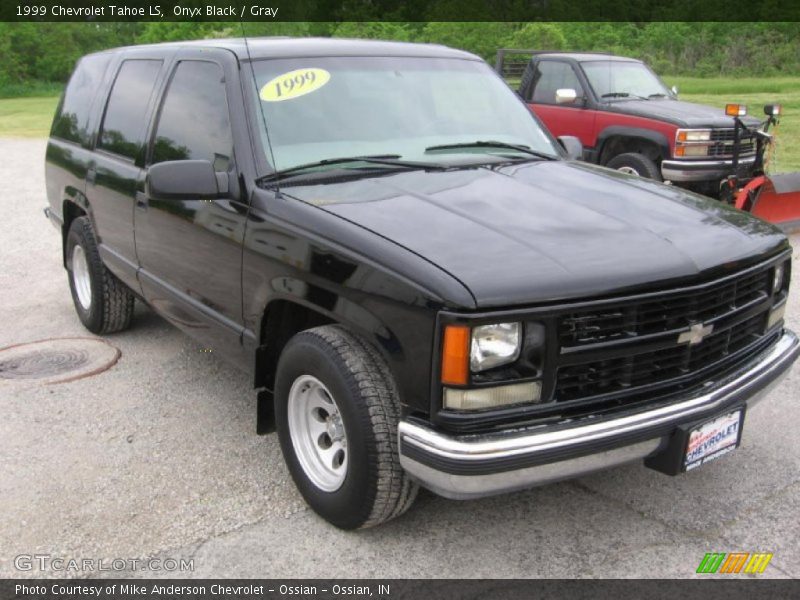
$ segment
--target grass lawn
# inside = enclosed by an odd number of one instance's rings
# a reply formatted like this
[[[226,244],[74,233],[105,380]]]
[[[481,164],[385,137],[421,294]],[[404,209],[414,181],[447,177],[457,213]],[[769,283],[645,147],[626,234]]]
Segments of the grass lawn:
[[[53,117],[58,101],[58,97],[30,97],[22,98],[0,99],[0,137],[44,137],[48,135]]]
[[[778,140],[770,171],[775,172],[800,171],[800,77],[752,78],[710,78],[668,77],[663,78],[670,85],[678,85],[681,99],[724,108],[725,103],[736,102],[748,104],[750,114],[761,118],[763,104],[774,102],[781,103],[785,111],[777,131]],[[58,97],[0,98],[0,137],[42,137],[47,136]]]

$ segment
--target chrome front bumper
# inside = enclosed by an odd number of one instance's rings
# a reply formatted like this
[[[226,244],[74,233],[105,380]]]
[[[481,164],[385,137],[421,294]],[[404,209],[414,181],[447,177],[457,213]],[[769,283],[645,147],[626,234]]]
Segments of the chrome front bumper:
[[[708,382],[702,392],[660,406],[608,417],[590,417],[553,424],[505,430],[486,434],[449,435],[435,430],[422,421],[403,420],[399,425],[400,462],[406,471],[423,486],[442,496],[459,499],[479,497],[521,489],[577,476],[650,456],[665,448],[671,435],[678,426],[712,416],[730,407],[746,404],[749,409],[764,396],[786,373],[800,353],[800,339],[792,332],[785,329],[782,338],[734,372],[717,381]]]
[[[665,181],[684,182],[689,182],[715,180],[721,180],[732,173],[732,160],[663,160],[661,164],[662,177]],[[739,166],[744,168],[752,166],[755,162],[755,156],[740,157]]]

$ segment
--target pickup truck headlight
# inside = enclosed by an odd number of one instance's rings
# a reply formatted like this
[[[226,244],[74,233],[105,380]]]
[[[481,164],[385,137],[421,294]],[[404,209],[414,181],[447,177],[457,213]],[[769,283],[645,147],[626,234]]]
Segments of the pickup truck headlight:
[[[705,129],[679,129],[676,136],[676,142],[706,141],[710,141],[711,137],[711,130]]]
[[[507,322],[470,327],[466,325],[454,324],[445,326],[443,340],[441,381],[447,387],[443,387],[443,404],[445,408],[457,410],[478,410],[541,401],[541,385],[540,381],[508,382],[471,388],[465,388],[470,382],[470,372],[475,374],[518,361],[523,345],[523,325],[519,322]],[[532,335],[534,340],[541,338],[534,326]]]
[[[472,336],[470,356],[470,367],[473,372],[479,372],[515,361],[519,357],[521,346],[521,323],[517,322],[477,326],[472,331]]]
[[[676,134],[675,153],[675,157],[688,157],[707,156],[708,152],[709,144],[704,142],[711,142],[711,130],[705,129],[679,129]]]

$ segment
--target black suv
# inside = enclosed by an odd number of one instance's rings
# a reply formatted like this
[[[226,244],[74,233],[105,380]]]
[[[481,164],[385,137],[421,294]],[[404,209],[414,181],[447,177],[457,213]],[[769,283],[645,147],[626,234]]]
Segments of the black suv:
[[[639,459],[669,474],[691,469],[733,450],[740,441],[744,413],[785,373],[800,351],[797,337],[783,327],[792,250],[780,230],[751,216],[679,189],[569,159],[581,151],[574,138],[554,139],[489,66],[475,56],[440,46],[334,40],[255,39],[206,41],[125,48],[86,56],[79,62],[58,108],[46,153],[47,214],[63,235],[63,259],[78,317],[95,334],[109,334],[129,327],[136,298],[224,358],[251,373],[257,393],[257,431],[277,430],[288,467],[305,500],[322,516],[342,529],[373,526],[406,511],[420,484],[450,498],[468,498],[516,489]]]

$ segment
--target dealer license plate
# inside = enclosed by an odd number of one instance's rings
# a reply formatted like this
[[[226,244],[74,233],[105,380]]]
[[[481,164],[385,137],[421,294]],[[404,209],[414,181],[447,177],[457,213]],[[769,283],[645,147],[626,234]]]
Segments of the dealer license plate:
[[[722,415],[699,426],[690,431],[684,457],[684,470],[689,471],[729,453],[739,446],[741,438],[742,421],[743,411],[741,409]]]

